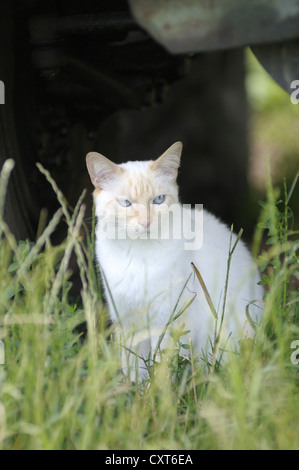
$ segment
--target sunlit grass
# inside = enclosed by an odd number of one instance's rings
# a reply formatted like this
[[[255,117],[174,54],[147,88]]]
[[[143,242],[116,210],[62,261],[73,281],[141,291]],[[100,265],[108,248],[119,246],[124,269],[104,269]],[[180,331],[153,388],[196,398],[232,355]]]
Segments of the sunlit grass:
[[[2,218],[6,184],[11,168],[8,164],[3,170],[0,183],[0,294],[0,338],[5,348],[5,364],[0,366],[0,449],[287,449],[298,449],[299,441],[299,391],[298,387],[299,357],[291,346],[293,341],[299,339],[299,291],[292,287],[294,279],[298,283],[298,234],[292,231],[292,215],[284,201],[286,195],[277,193],[268,180],[268,196],[262,205],[260,219],[254,239],[254,252],[258,256],[262,239],[267,235],[271,242],[261,254],[258,261],[263,269],[263,281],[268,290],[265,296],[265,314],[257,333],[256,344],[243,344],[240,353],[232,356],[230,361],[217,367],[208,368],[193,356],[191,344],[186,357],[181,356],[177,337],[177,349],[169,353],[165,352],[163,361],[153,366],[150,382],[134,384],[122,376],[117,346],[105,324],[107,314],[101,300],[98,274],[94,259],[93,236],[87,233],[84,222],[84,197],[80,198],[76,208],[71,210],[47,172],[40,168],[57,193],[61,207],[35,243],[17,242]],[[72,253],[76,255],[81,281],[80,301],[74,303],[69,293],[71,285],[69,261]],[[67,223],[68,233],[65,241],[59,246],[52,246],[50,236],[61,219]],[[86,322],[88,332],[85,341],[81,340],[78,327],[82,322]]]

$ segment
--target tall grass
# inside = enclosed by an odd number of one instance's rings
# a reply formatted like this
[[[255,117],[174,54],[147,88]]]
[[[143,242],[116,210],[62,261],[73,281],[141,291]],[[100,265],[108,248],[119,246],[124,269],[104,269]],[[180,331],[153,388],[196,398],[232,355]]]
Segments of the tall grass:
[[[0,366],[0,449],[273,449],[294,449],[299,447],[298,364],[294,340],[299,340],[299,291],[292,288],[292,282],[298,281],[298,234],[291,228],[292,216],[288,206],[292,196],[286,190],[281,199],[268,180],[268,197],[262,204],[260,220],[255,236],[253,249],[263,272],[263,282],[266,286],[264,319],[258,328],[255,344],[242,344],[241,351],[220,367],[208,369],[199,364],[192,351],[192,347],[183,349],[179,336],[176,341],[177,347],[155,366],[149,383],[130,384],[121,374],[117,346],[111,337],[111,330],[105,326],[107,315],[101,299],[98,275],[93,253],[94,234],[89,235],[84,222],[85,215],[84,194],[72,211],[47,171],[39,167],[57,194],[61,207],[34,243],[16,241],[3,219],[3,211],[6,185],[13,165],[10,160],[2,170],[0,184],[0,338],[4,346],[6,363]],[[73,253],[76,257],[81,279],[81,300],[76,303],[70,299],[70,258]],[[51,245],[51,235],[62,218],[68,226],[68,235],[60,246]],[[81,342],[78,326],[86,321],[88,334]],[[268,244],[258,257],[261,244],[266,235]]]

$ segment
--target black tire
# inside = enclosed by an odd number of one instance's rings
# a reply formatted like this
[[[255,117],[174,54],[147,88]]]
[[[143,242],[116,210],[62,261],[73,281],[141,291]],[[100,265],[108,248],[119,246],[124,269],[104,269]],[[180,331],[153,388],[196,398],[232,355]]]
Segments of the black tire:
[[[0,25],[0,79],[5,83],[5,104],[0,105],[0,168],[8,157],[16,162],[8,187],[5,210],[5,219],[16,239],[35,239],[41,211],[45,207],[50,217],[59,205],[56,196],[36,167],[36,161],[41,162],[49,171],[65,195],[71,205],[76,203],[84,187],[88,187],[88,177],[86,172],[84,155],[89,149],[85,148],[86,138],[86,131],[80,116],[72,116],[72,107],[58,99],[53,99],[47,92],[47,81],[42,78],[39,71],[34,68],[32,57],[32,45],[28,28],[30,13],[17,2],[8,2],[1,8]],[[63,228],[60,235],[56,233],[58,241],[64,233]]]
[[[12,2],[2,2],[0,21],[0,79],[4,82],[5,90],[5,104],[0,105],[0,165],[2,168],[4,161],[8,158],[12,158],[16,164],[9,185],[6,199],[5,214],[5,218],[11,230],[15,235],[17,239],[32,238],[36,227],[36,223],[38,215],[38,208],[37,199],[28,180],[27,175],[35,171],[34,166],[34,155],[29,160],[21,149],[17,129],[17,113],[21,110],[17,108],[21,105],[17,102],[17,88],[21,83],[16,81],[15,70],[15,62],[14,39],[13,35],[14,29],[13,6]]]

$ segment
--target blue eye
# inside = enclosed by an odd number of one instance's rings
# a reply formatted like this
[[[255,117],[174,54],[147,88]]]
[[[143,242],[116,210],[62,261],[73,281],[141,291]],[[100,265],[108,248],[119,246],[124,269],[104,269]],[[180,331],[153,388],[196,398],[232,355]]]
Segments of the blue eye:
[[[125,199],[118,199],[119,204],[124,207],[128,207],[132,205],[130,201]]]
[[[161,195],[157,196],[153,201],[153,204],[158,204],[158,205],[163,203],[165,200],[165,195]]]

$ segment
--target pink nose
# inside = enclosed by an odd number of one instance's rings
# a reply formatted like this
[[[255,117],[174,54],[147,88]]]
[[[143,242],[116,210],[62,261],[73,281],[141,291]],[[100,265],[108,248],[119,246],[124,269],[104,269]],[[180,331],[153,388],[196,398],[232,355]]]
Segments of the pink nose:
[[[140,221],[139,220],[140,225],[141,225],[145,228],[146,228],[150,225],[150,221],[149,219],[145,219]]]

